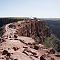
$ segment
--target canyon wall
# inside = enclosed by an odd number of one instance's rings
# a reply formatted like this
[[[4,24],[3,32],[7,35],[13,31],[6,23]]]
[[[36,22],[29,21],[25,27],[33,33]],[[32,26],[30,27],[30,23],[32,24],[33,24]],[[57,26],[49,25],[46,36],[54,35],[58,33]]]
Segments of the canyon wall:
[[[44,38],[47,37],[51,35],[50,29],[45,25],[45,21],[41,20],[39,22],[36,18],[34,19],[25,19],[24,21],[16,23],[19,25],[15,25],[18,27],[17,30],[19,36],[24,36],[28,37],[37,38],[38,36],[39,40],[37,41],[42,42],[46,39]]]
[[[22,18],[0,18],[0,27],[6,24],[18,21],[25,20]]]
[[[13,22],[16,22],[16,23],[14,23],[15,26],[16,26],[16,30],[19,36],[33,37],[32,38],[37,39],[36,41],[38,41],[40,43],[40,42],[44,42],[46,36],[47,37],[51,35],[50,29],[45,25],[45,21],[42,20],[38,20],[37,18],[31,19],[31,18],[22,18],[22,19],[21,18],[0,18],[0,26],[6,25],[5,24],[9,24],[9,23],[12,23],[13,24]],[[3,31],[3,32],[5,32]],[[1,30],[1,29],[0,29]],[[4,30],[4,29],[3,29]],[[1,32],[1,31],[0,31]],[[3,34],[3,33],[2,34]]]

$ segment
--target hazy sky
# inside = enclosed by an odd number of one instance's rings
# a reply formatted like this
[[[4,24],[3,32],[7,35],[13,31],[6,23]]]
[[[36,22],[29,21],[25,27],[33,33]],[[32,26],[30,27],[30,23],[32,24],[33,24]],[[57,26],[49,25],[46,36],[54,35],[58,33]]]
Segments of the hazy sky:
[[[49,17],[53,18],[51,17],[55,18],[60,17],[60,0],[0,0],[0,17],[12,17],[10,16],[15,17],[13,16],[20,17],[32,17],[30,16],[35,17],[42,17],[40,18],[44,17],[48,17],[51,18]]]

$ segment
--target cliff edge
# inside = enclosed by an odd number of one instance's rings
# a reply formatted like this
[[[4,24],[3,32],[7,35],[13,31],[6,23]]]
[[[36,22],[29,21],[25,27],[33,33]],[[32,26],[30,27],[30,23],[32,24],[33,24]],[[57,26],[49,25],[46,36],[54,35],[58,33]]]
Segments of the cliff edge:
[[[0,59],[3,60],[28,60],[26,59],[31,60],[53,60],[51,59],[55,60],[59,60],[60,58],[60,53],[57,52],[52,48],[56,45],[53,45],[52,41],[57,42],[55,41],[59,41],[54,39],[53,41],[53,38],[55,38],[50,36],[52,36],[49,28],[45,25],[45,21],[41,20],[39,22],[39,20],[35,18],[33,19],[28,18],[26,19],[25,19],[11,23],[7,24],[0,28],[0,34],[1,32],[0,37]],[[47,50],[46,45],[50,46]],[[52,45],[47,45],[50,44]],[[45,45],[42,45],[43,44]]]

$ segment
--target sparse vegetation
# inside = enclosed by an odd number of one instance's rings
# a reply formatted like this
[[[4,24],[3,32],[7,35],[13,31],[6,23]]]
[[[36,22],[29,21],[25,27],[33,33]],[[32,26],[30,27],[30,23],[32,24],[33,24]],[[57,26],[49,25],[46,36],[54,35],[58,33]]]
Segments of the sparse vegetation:
[[[53,42],[54,39],[55,41],[54,35],[53,37],[52,33],[50,37],[46,37],[45,40],[46,41],[42,43],[48,48],[49,48],[54,45],[52,44]]]
[[[34,45],[39,44],[38,42],[33,42],[35,43],[31,43]]]
[[[60,44],[60,42],[52,33],[50,37],[46,37],[44,43],[43,41],[43,45],[47,48],[53,47],[51,48],[55,49],[53,50],[60,51],[60,46],[59,48]]]
[[[60,52],[60,42],[52,33],[50,37],[45,37],[45,38],[44,42],[41,43],[47,48],[52,48],[57,51]],[[40,43],[40,40],[38,36],[37,36],[33,39],[36,41],[32,44],[35,45]]]
[[[35,41],[35,43],[39,43],[40,39],[37,35],[34,39]]]

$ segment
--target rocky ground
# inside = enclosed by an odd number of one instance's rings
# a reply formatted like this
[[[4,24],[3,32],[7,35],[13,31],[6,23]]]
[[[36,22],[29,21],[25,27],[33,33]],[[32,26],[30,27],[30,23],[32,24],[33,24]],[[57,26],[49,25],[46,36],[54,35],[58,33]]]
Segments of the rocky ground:
[[[0,38],[0,60],[60,60],[60,53],[56,52],[53,48],[48,48],[50,49],[45,48],[45,46],[41,44],[34,44],[35,42],[34,38],[33,40],[30,33],[30,35],[27,33],[29,33],[31,32],[27,30],[29,29],[33,29],[32,32],[32,36],[35,36],[37,33],[38,35],[37,29],[34,29],[38,27],[34,27],[36,25],[34,23],[33,26],[32,24],[33,28],[28,28],[29,27],[31,23],[27,24],[28,27],[26,28],[26,23],[30,22],[28,21],[29,22],[22,21],[24,22],[21,21],[17,23],[19,23],[18,25],[17,27],[16,24],[17,24],[16,22],[14,26],[12,23],[6,25],[5,27],[5,31],[4,35]],[[17,35],[16,31],[19,30],[21,31],[18,33],[23,32],[21,34],[24,36],[18,35]],[[50,34],[48,29],[46,29],[48,32],[48,33],[45,32],[45,28],[44,30],[43,28],[45,35],[46,33],[45,37],[46,35]],[[43,31],[41,31],[42,36],[43,35]],[[42,26],[45,27],[44,23]],[[21,27],[19,24],[23,25]],[[36,23],[38,21],[34,22]],[[45,36],[42,37],[43,39],[44,37]],[[37,32],[36,34],[35,32],[36,32]],[[40,27],[41,29],[41,26]],[[30,37],[27,37],[28,36]]]
[[[45,45],[40,44],[36,45],[31,44],[35,41],[31,38],[29,37],[25,37],[21,36],[22,37],[18,37],[17,40],[12,40],[14,39],[9,40],[5,38],[5,40],[0,42],[0,60],[52,60],[52,59],[56,60],[60,60],[60,54],[56,52],[51,48],[47,49],[43,46]],[[26,42],[26,38],[28,41],[29,42]],[[30,38],[31,39],[31,43],[30,40]]]

